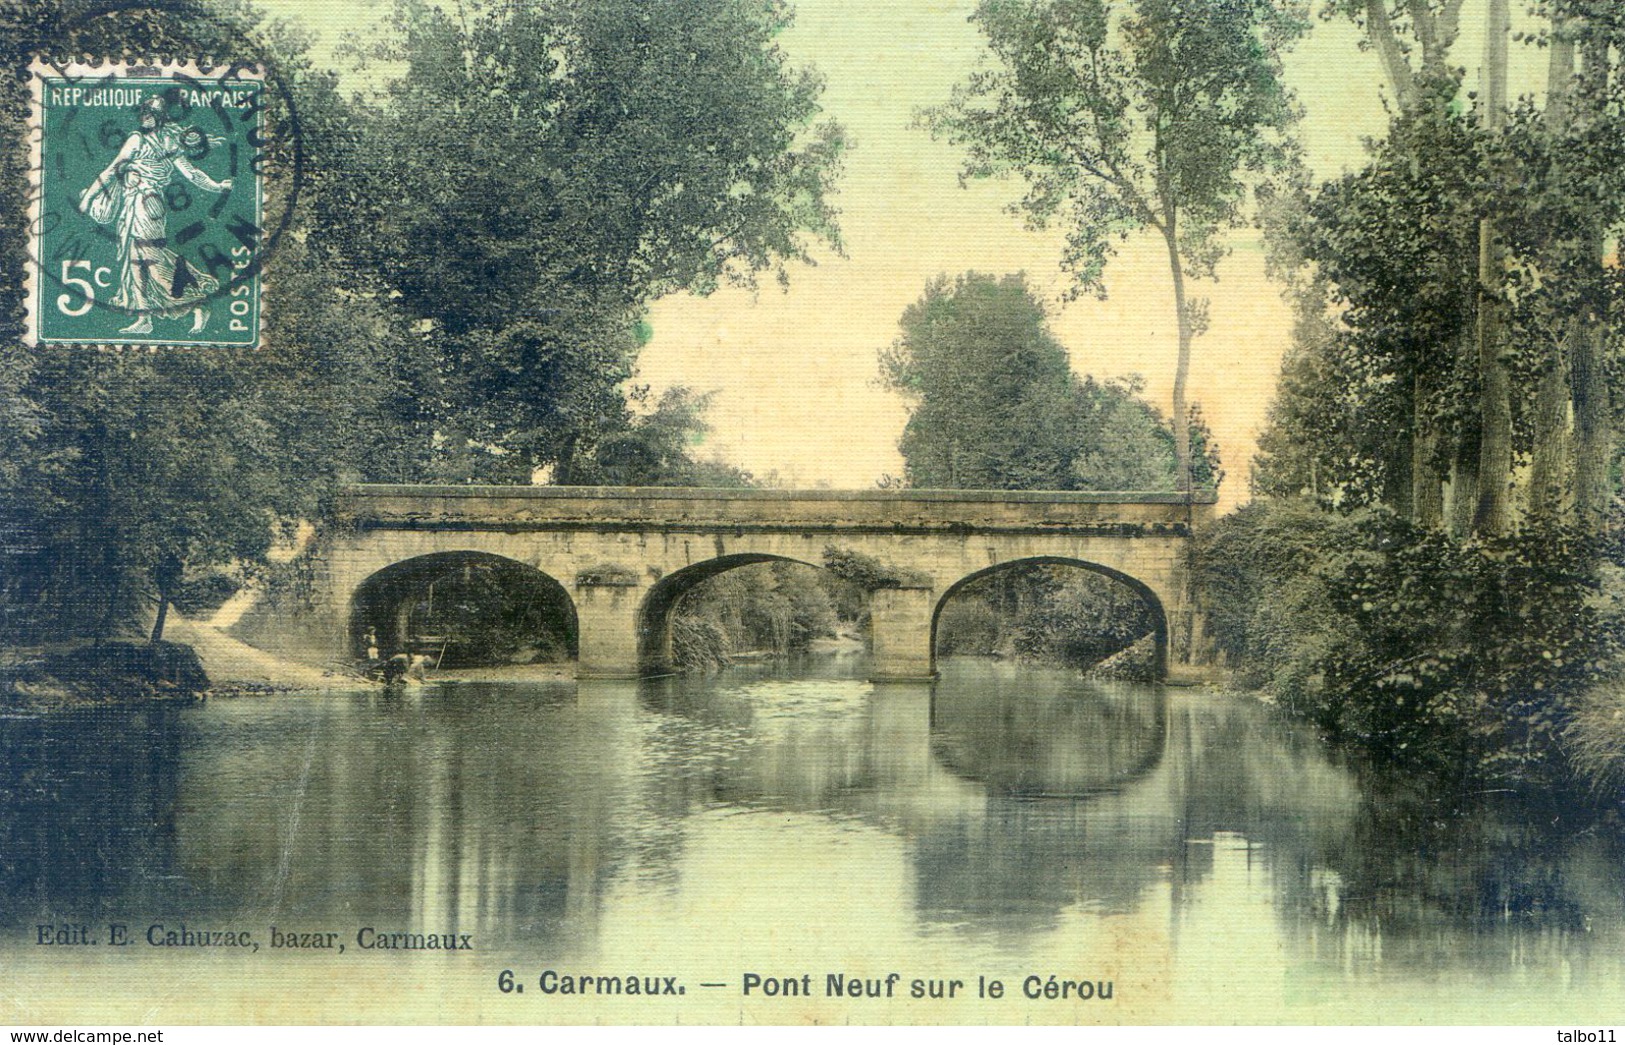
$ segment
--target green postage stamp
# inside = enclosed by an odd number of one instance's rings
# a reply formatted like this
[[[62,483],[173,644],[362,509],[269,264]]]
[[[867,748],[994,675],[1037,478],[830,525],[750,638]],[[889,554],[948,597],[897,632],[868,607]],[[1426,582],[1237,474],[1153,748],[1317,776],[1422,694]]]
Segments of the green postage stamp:
[[[33,88],[28,333],[31,344],[121,347],[257,347],[260,341],[265,82],[253,68],[236,65],[35,62],[31,69]]]

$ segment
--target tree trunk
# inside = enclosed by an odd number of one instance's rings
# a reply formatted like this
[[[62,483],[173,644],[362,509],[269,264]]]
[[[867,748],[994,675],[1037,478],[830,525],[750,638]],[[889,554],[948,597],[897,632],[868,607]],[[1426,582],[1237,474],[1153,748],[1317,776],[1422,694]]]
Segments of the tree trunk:
[[[1544,120],[1553,136],[1565,135],[1569,128],[1576,53],[1571,24],[1559,14],[1553,17],[1553,33],[1549,48],[1547,102]]]
[[[1479,438],[1475,425],[1472,431],[1463,433],[1458,444],[1450,479],[1451,494],[1449,504],[1449,530],[1453,535],[1463,536],[1472,531],[1475,510],[1478,502],[1479,472]]]
[[[575,481],[577,473],[575,458],[578,442],[578,436],[573,433],[566,436],[563,441],[563,446],[555,465],[553,476],[553,485],[564,486],[572,485]]]
[[[1390,86],[1394,92],[1396,102],[1402,107],[1409,103],[1413,89],[1414,77],[1397,38],[1387,11],[1387,0],[1365,0],[1365,15],[1368,38],[1381,60]]]
[[[1401,109],[1424,99],[1418,87],[1431,89],[1452,78],[1448,57],[1458,32],[1460,11],[1465,0],[1443,0],[1437,7],[1423,0],[1410,0],[1404,6],[1415,42],[1420,46],[1420,74],[1412,71],[1407,53],[1409,49],[1401,43],[1388,10],[1388,0],[1364,0],[1362,12],[1368,41],[1381,59],[1386,76]]]
[[[1387,442],[1384,465],[1383,500],[1394,511],[1403,518],[1415,520],[1415,474],[1416,442],[1414,420],[1417,411],[1414,403],[1406,403],[1401,407],[1412,423],[1400,425]]]
[[[1451,464],[1450,491],[1448,510],[1448,531],[1455,536],[1465,536],[1471,532],[1478,501],[1480,446],[1480,419],[1476,412],[1466,412],[1460,419]],[[1457,365],[1463,372],[1476,371],[1476,333],[1470,330],[1463,332],[1458,349]]]
[[[1567,466],[1572,451],[1569,445],[1569,406],[1571,398],[1569,363],[1576,338],[1582,334],[1578,321],[1566,321],[1561,336],[1554,343],[1537,391],[1534,420],[1534,439],[1524,510],[1531,515],[1554,519],[1566,517],[1573,510],[1573,500],[1567,494],[1570,484]],[[1570,26],[1559,14],[1555,14],[1549,51],[1547,103],[1544,119],[1549,135],[1559,141],[1569,132],[1572,88],[1575,66],[1575,48]],[[1561,167],[1554,173],[1562,177]]]
[[[1188,309],[1182,261],[1178,247],[1175,219],[1170,215],[1164,234],[1168,252],[1175,302],[1179,343],[1172,397],[1172,419],[1176,460],[1176,488],[1180,493],[1190,495],[1192,482],[1191,477],[1190,427],[1186,400],[1186,389],[1194,331]]]
[[[168,594],[160,590],[157,612],[152,631],[148,642],[156,644],[162,640],[167,618],[170,602]]]
[[[1435,92],[1439,85],[1452,78],[1447,57],[1456,37],[1462,0],[1445,0],[1439,8],[1417,3],[1405,4],[1421,54],[1421,73],[1414,72],[1389,13],[1387,0],[1363,0],[1363,12],[1367,40],[1378,55],[1400,110],[1430,100],[1422,91]],[[1420,526],[1434,528],[1444,525],[1446,517],[1446,482],[1439,463],[1441,433],[1426,412],[1427,401],[1420,373],[1413,384],[1408,470],[1409,488],[1404,497],[1390,500],[1397,507],[1407,503],[1409,516]],[[1453,467],[1450,485],[1452,508],[1450,516],[1452,532],[1466,532],[1477,500],[1477,461],[1467,465],[1458,458]]]
[[[1572,362],[1572,391],[1575,417],[1574,460],[1576,510],[1582,526],[1599,531],[1604,528],[1611,503],[1610,472],[1613,444],[1611,425],[1611,395],[1606,383],[1604,347],[1607,316],[1587,315],[1576,341]],[[1595,38],[1587,40],[1582,50],[1583,100],[1587,120],[1602,111],[1607,99],[1608,40]],[[1594,230],[1587,247],[1591,259],[1600,263],[1603,246],[1599,230]]]
[[[1566,464],[1570,455],[1568,441],[1570,382],[1568,361],[1571,345],[1579,332],[1577,322],[1566,323],[1563,337],[1552,345],[1552,353],[1537,390],[1534,421],[1534,441],[1524,502],[1528,515],[1552,519],[1562,518],[1572,510],[1573,502],[1566,494],[1568,483]]]
[[[1477,337],[1481,417],[1478,503],[1473,522],[1474,533],[1489,535],[1504,533],[1510,526],[1509,498],[1512,458],[1512,427],[1510,381],[1502,354],[1504,332],[1499,303],[1503,288],[1503,254],[1495,221],[1488,215],[1479,222],[1479,286]],[[1505,128],[1507,52],[1509,28],[1508,0],[1490,0],[1480,114],[1485,129],[1497,134]]]
[[[158,605],[154,624],[149,641],[154,644],[162,640],[169,608],[176,590],[184,573],[184,564],[174,556],[163,557],[154,570],[154,579],[158,589]]]
[[[1486,0],[1487,22],[1484,50],[1484,64],[1480,77],[1479,118],[1482,125],[1493,132],[1504,129],[1507,104],[1507,72],[1510,20],[1508,0]]]
[[[1576,509],[1582,524],[1593,530],[1602,530],[1612,500],[1609,479],[1612,451],[1612,434],[1609,419],[1611,399],[1604,371],[1604,319],[1593,316],[1578,340],[1572,375],[1575,415],[1575,483]]]
[[[1480,222],[1479,276],[1480,280],[1477,333],[1477,342],[1480,385],[1480,421],[1477,507],[1473,519],[1473,532],[1484,536],[1505,533],[1510,525],[1509,502],[1512,460],[1512,423],[1509,374],[1501,356],[1503,337],[1499,298],[1501,288],[1502,260],[1493,220],[1486,218]]]

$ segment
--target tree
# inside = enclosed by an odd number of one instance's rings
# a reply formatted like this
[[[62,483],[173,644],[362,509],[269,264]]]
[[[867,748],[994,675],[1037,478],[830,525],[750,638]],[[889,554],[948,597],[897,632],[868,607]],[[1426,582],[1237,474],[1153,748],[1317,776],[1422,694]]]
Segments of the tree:
[[[1608,362],[1609,341],[1617,338],[1617,283],[1605,269],[1604,244],[1606,231],[1617,227],[1622,192],[1612,176],[1619,168],[1618,143],[1621,121],[1617,56],[1625,39],[1625,18],[1617,5],[1599,0],[1556,0],[1538,7],[1551,18],[1547,108],[1541,129],[1562,159],[1546,199],[1549,233],[1543,246],[1569,280],[1565,303],[1566,323],[1542,386],[1540,440],[1530,484],[1535,503],[1560,512],[1565,506],[1559,490],[1573,488],[1572,512],[1587,528],[1605,528],[1614,498],[1616,399],[1612,394]],[[1572,436],[1564,453],[1565,415],[1573,411]]]
[[[908,485],[924,488],[1152,490],[1178,488],[1172,428],[1139,395],[1143,386],[1138,378],[1103,382],[1074,376],[1066,350],[1048,330],[1045,308],[1020,274],[998,277],[968,272],[953,279],[938,276],[903,314],[899,339],[881,354],[882,381],[909,401],[910,415],[900,444]],[[1198,415],[1192,430],[1202,451],[1194,474],[1200,485],[1216,489],[1220,476],[1216,450]]]
[[[36,464],[24,491],[42,553],[38,565],[51,575],[41,582],[63,625],[105,637],[123,623],[144,600],[146,584],[157,590],[157,616],[151,638],[161,639],[167,610],[188,567],[262,559],[272,542],[278,517],[296,517],[315,507],[308,495],[322,486],[320,471],[309,471],[269,417],[279,401],[276,390],[258,383],[259,374],[204,353],[169,353],[153,356],[45,356],[38,369],[38,395],[49,411],[34,449]]]
[[[1450,50],[1458,36],[1463,0],[1336,0],[1327,7],[1354,20],[1367,33],[1367,44],[1379,54],[1386,78],[1402,110],[1447,99],[1454,95],[1460,74],[1449,62]]]
[[[1178,490],[1175,439],[1172,427],[1142,395],[1145,381],[1137,374],[1125,378],[1100,381],[1085,375],[1078,392],[1085,405],[1084,436],[1072,466],[1075,489],[1109,491]],[[1191,488],[1217,492],[1223,476],[1218,447],[1197,403],[1192,405],[1188,415],[1189,444],[1191,449]]]
[[[930,282],[920,300],[903,312],[901,337],[880,357],[883,380],[911,403],[911,414],[900,443],[910,484],[919,487],[1003,489],[1068,489],[1074,485],[1072,467],[1083,431],[1083,403],[1076,394],[1067,353],[1048,331],[1044,309],[1020,274],[999,278],[970,272],[951,280],[944,276]]]
[[[1606,355],[1619,286],[1602,259],[1602,232],[1621,218],[1617,103],[1605,91],[1609,29],[1567,4],[1545,38],[1551,57],[1547,108],[1499,102],[1504,33],[1491,32],[1486,85],[1476,114],[1462,114],[1453,103],[1460,81],[1443,61],[1459,4],[1404,4],[1410,22],[1392,18],[1373,34],[1380,49],[1406,55],[1398,25],[1416,26],[1427,60],[1396,88],[1404,101],[1365,169],[1304,194],[1298,214],[1273,241],[1299,273],[1301,339],[1278,399],[1275,420],[1286,427],[1264,436],[1260,479],[1275,493],[1309,488],[1349,505],[1380,501],[1425,527],[1447,526],[1455,534],[1504,532],[1523,516],[1601,524],[1612,456]],[[1328,428],[1357,443],[1339,463],[1318,455],[1314,477],[1280,467],[1313,445],[1328,449]],[[1575,75],[1575,50],[1594,54],[1593,70]]]
[[[595,3],[479,7],[473,20],[455,22],[430,5],[401,5],[399,51],[408,68],[380,105],[359,108],[339,98],[334,75],[312,67],[299,34],[239,0],[118,10],[76,20],[67,1],[0,0],[0,50],[20,69],[32,54],[226,54],[255,38],[296,101],[307,172],[299,206],[266,266],[277,306],[267,311],[266,348],[253,354],[96,356],[21,351],[19,277],[0,288],[0,373],[0,621],[10,633],[111,632],[138,618],[156,589],[159,638],[175,588],[190,573],[230,562],[252,571],[280,525],[319,516],[334,484],[361,479],[412,481],[499,477],[528,482],[537,464],[642,482],[742,483],[740,473],[689,458],[684,446],[699,428],[702,401],[679,392],[646,414],[631,410],[620,385],[648,331],[639,317],[653,295],[782,270],[819,238],[838,243],[826,197],[842,145],[838,128],[811,128],[818,81],[788,68],[770,38],[788,17],[780,6]],[[0,122],[13,146],[0,151],[0,176],[18,200],[26,197],[26,81],[12,78]],[[267,202],[272,211],[289,199],[290,136],[281,134],[269,147]],[[17,274],[27,251],[22,210],[0,213],[0,265]],[[274,128],[291,125],[278,93],[266,115]],[[436,62],[450,62],[461,78],[440,82]]]
[[[684,386],[666,389],[652,410],[631,419],[624,429],[598,442],[593,459],[579,467],[578,478],[595,485],[721,487],[741,487],[754,485],[751,474],[720,461],[696,459],[691,452],[703,439],[709,428],[703,417],[712,396],[698,395]],[[646,389],[634,389],[634,399],[646,399]]]
[[[332,483],[364,474],[400,446],[381,373],[406,352],[382,308],[355,287],[356,279],[309,244],[319,233],[300,209],[267,261],[267,278],[278,290],[276,307],[267,312],[266,346],[256,353],[184,352],[101,354],[67,348],[23,353],[20,347],[21,278],[0,280],[0,357],[19,364],[0,368],[0,439],[8,441],[0,466],[0,571],[8,639],[78,634],[108,635],[134,622],[157,595],[151,638],[162,639],[168,608],[187,572],[231,562],[249,567],[263,561],[281,523],[316,516]],[[298,37],[245,3],[116,10],[77,19],[75,4],[0,1],[0,47],[10,67],[23,68],[32,54],[238,54],[242,38],[263,41],[270,72],[297,100],[306,154],[314,171],[330,170],[334,144],[348,122],[330,76],[311,68]],[[11,199],[25,199],[27,81],[13,76],[4,88],[0,173]],[[0,267],[18,275],[28,249],[23,210],[0,208]],[[268,208],[286,205],[290,135],[273,133],[267,147]],[[290,126],[280,92],[273,92],[265,116],[272,129]],[[333,180],[318,174],[305,185],[304,203],[333,189]]]
[[[1513,393],[1505,359],[1504,284],[1506,257],[1499,224],[1491,206],[1477,220],[1477,288],[1473,333],[1478,409],[1473,441],[1460,443],[1453,476],[1456,529],[1492,534],[1504,532],[1510,524],[1513,453]],[[1422,53],[1421,72],[1413,71],[1386,0],[1345,0],[1337,6],[1363,23],[1404,112],[1412,113],[1450,103],[1459,87],[1459,78],[1446,59],[1458,31],[1462,0],[1409,2],[1402,9]],[[1491,139],[1507,128],[1507,75],[1510,16],[1507,0],[1486,0],[1486,35],[1480,94],[1477,100],[1478,123]],[[1572,41],[1559,40],[1552,50],[1550,97],[1554,114],[1564,111],[1573,61]],[[1431,433],[1418,414],[1416,427],[1420,453],[1426,454]],[[1425,508],[1419,515],[1426,522],[1433,513],[1431,491],[1418,489],[1415,495]],[[1431,484],[1431,469],[1421,462],[1416,478]],[[1495,163],[1494,150],[1485,153],[1487,161]],[[1561,367],[1548,368],[1555,378]],[[1476,450],[1477,461],[1467,456]]]
[[[677,600],[672,619],[673,651],[677,664],[688,669],[724,666],[736,652],[753,651],[782,655],[806,651],[815,640],[835,636],[842,620],[855,620],[865,602],[854,586],[830,573],[801,563],[780,561],[751,564],[726,571],[697,584]],[[843,603],[852,615],[844,618],[840,613]]]
[[[1261,446],[1271,457],[1260,470],[1268,492],[1289,493],[1312,488],[1323,499],[1344,508],[1380,501],[1431,526],[1442,518],[1442,475],[1451,466],[1456,505],[1468,520],[1476,504],[1476,485],[1468,497],[1463,476],[1478,470],[1478,366],[1472,348],[1477,310],[1478,207],[1483,185],[1483,137],[1472,123],[1438,108],[1419,108],[1397,117],[1365,169],[1321,186],[1270,231],[1278,250],[1286,240],[1287,267],[1298,279],[1295,342]],[[1314,475],[1290,475],[1279,466],[1288,458],[1316,466]]]
[[[1144,229],[1160,236],[1167,252],[1179,339],[1172,416],[1187,417],[1186,391],[1192,343],[1206,325],[1206,304],[1187,293],[1186,280],[1212,277],[1223,250],[1221,233],[1243,223],[1246,188],[1260,177],[1286,168],[1293,155],[1286,136],[1295,115],[1276,54],[1304,28],[1300,17],[1272,0],[1143,0],[1115,5],[1106,0],[982,0],[975,13],[996,62],[956,89],[949,104],[925,114],[931,129],[968,149],[967,177],[1015,172],[1029,187],[1020,207],[1038,228],[1061,216],[1068,233],[1063,263],[1076,277],[1078,290],[1103,292],[1103,273],[1118,241]],[[1178,489],[1190,489],[1191,459],[1188,432],[1175,425]]]
[[[769,270],[785,280],[787,263],[808,260],[815,241],[840,246],[830,195],[845,141],[838,125],[815,122],[820,81],[790,64],[773,39],[790,21],[786,3],[751,0],[577,0],[522,5],[468,0],[449,10],[418,0],[398,0],[392,32],[366,56],[404,66],[366,115],[345,167],[352,194],[330,197],[329,217],[344,232],[336,246],[360,268],[373,272],[423,334],[423,353],[434,361],[426,394],[445,448],[466,458],[469,474],[524,482],[543,465],[566,483],[593,458],[595,443],[628,423],[620,384],[630,376],[647,303],[677,290],[706,293],[725,281],[749,284]]]
[[[1620,96],[1613,64],[1622,35],[1618,5],[1568,2],[1536,5],[1552,22],[1530,37],[1549,49],[1545,109],[1529,98],[1506,100],[1507,3],[1486,2],[1488,44],[1474,112],[1459,105],[1460,73],[1447,61],[1461,0],[1363,0],[1334,6],[1359,17],[1385,60],[1398,106],[1364,169],[1305,193],[1275,246],[1300,273],[1300,323],[1256,472],[1262,493],[1312,492],[1334,515],[1280,499],[1229,517],[1205,537],[1194,565],[1222,645],[1264,670],[1276,698],[1372,753],[1455,776],[1472,773],[1524,783],[1560,779],[1575,747],[1617,743],[1617,729],[1583,717],[1606,702],[1621,664],[1610,598],[1618,545],[1599,539],[1611,495],[1610,357],[1617,359],[1621,280],[1602,257],[1604,234],[1625,220]]]

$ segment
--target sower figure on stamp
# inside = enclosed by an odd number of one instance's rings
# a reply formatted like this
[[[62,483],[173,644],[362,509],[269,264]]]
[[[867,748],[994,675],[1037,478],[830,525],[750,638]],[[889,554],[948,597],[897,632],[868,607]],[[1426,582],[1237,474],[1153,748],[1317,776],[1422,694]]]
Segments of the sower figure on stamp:
[[[164,99],[155,95],[138,106],[139,129],[127,138],[116,157],[80,197],[79,209],[100,224],[114,224],[118,235],[119,284],[112,304],[135,314],[135,319],[122,333],[151,333],[153,314],[178,319],[193,312],[192,332],[202,331],[210,316],[203,299],[217,290],[220,282],[211,274],[198,272],[168,248],[166,191],[176,173],[201,190],[218,194],[231,190],[231,178],[216,181],[197,169],[187,157],[186,150],[224,142],[190,128],[176,125],[169,119]]]

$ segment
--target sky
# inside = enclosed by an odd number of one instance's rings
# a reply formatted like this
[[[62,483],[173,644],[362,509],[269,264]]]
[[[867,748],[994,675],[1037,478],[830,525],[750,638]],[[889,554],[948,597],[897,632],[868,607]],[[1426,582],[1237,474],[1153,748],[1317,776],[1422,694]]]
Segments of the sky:
[[[1177,345],[1170,281],[1160,240],[1127,243],[1108,268],[1105,299],[1064,300],[1071,278],[1060,270],[1060,232],[1031,232],[1007,208],[1022,192],[1019,180],[959,184],[960,152],[914,125],[918,108],[941,103],[982,58],[980,33],[968,19],[976,0],[797,0],[795,26],[779,40],[794,63],[816,67],[825,76],[824,115],[843,124],[854,140],[838,195],[845,256],[821,251],[814,266],[793,267],[787,292],[768,279],[757,293],[725,288],[704,299],[680,294],[655,303],[650,320],[655,335],[640,357],[637,381],[656,392],[678,384],[713,393],[709,435],[700,451],[791,487],[867,488],[903,467],[896,445],[907,415],[901,399],[878,385],[878,354],[897,338],[900,314],[937,274],[1025,272],[1050,305],[1052,329],[1070,353],[1075,372],[1103,378],[1141,374],[1149,398],[1168,413]],[[1193,350],[1189,398],[1200,403],[1218,441],[1227,474],[1220,502],[1228,507],[1246,499],[1248,467],[1290,336],[1291,311],[1266,275],[1258,234],[1243,229],[1213,283],[1192,288],[1211,300],[1211,326]],[[1359,33],[1348,23],[1320,21],[1286,59],[1287,75],[1306,112],[1299,130],[1310,164],[1320,178],[1359,167],[1365,138],[1380,135],[1386,122],[1377,58],[1359,47]],[[387,0],[271,0],[265,6],[308,25],[316,34],[315,56],[343,70],[334,47],[383,19]],[[1469,0],[1454,57],[1469,69],[1478,67],[1482,0]],[[1531,47],[1514,47],[1514,84],[1536,81],[1538,57]],[[364,86],[365,73],[349,71],[345,85]]]

